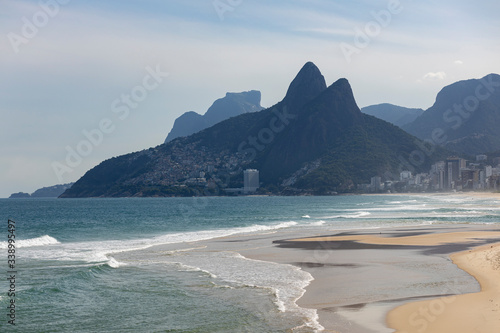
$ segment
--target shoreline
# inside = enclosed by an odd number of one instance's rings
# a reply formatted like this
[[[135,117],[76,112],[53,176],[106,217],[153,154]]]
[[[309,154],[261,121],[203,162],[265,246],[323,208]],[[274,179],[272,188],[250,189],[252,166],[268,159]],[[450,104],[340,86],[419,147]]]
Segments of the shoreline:
[[[153,259],[159,262],[177,262],[208,272],[223,279],[232,275],[224,275],[224,268],[239,267],[234,261],[247,259],[290,266],[282,271],[290,270],[292,266],[310,274],[313,279],[295,291],[290,308],[298,314],[304,313],[310,330],[317,323],[325,328],[320,332],[353,333],[386,333],[394,332],[387,320],[388,314],[404,305],[426,300],[431,301],[443,297],[477,293],[481,290],[478,281],[467,271],[459,268],[449,257],[454,253],[468,251],[477,247],[500,242],[500,226],[496,220],[489,224],[451,223],[380,227],[374,228],[360,227],[355,229],[317,226],[301,228],[288,228],[229,235],[210,239],[152,246],[143,250],[113,255],[118,261]],[[280,290],[288,291],[289,285],[303,281],[285,273],[279,276],[291,281],[284,284],[281,278],[267,279],[264,284],[255,284],[254,286],[279,290],[276,294],[278,303],[282,301]],[[188,261],[203,257],[214,258],[224,257],[225,263],[219,267],[212,265],[209,261]],[[238,274],[238,280],[233,282],[245,284],[245,274]],[[500,199],[500,194],[488,193],[488,198]],[[471,197],[471,193],[454,194],[454,196]],[[446,198],[449,194],[435,194]]]
[[[388,326],[395,329],[395,332],[430,332],[442,333],[451,332],[468,332],[487,333],[500,331],[500,242],[493,245],[485,245],[466,251],[453,254],[451,258],[456,265],[474,277],[479,283],[481,288],[480,292],[448,297],[443,297],[431,300],[405,304],[390,311],[387,317]]]
[[[439,192],[417,193],[419,192],[411,193],[362,193],[358,195],[369,196],[405,196],[403,195],[412,196],[451,196],[449,195],[464,197],[486,198],[495,199],[500,199],[500,192],[489,192],[472,191],[468,192]]]
[[[178,244],[157,245],[146,249],[112,255],[117,261],[141,260],[152,258],[161,262],[169,258],[171,251],[188,254],[207,253],[235,253],[246,259],[277,264],[290,265],[310,274],[313,278],[294,302],[298,308],[291,310],[297,313],[308,313],[312,308],[316,316],[307,315],[305,327],[310,329],[301,332],[348,333],[392,333],[397,326],[399,332],[412,333],[404,328],[400,329],[400,322],[394,323],[387,315],[398,309],[423,301],[431,302],[444,297],[459,297],[476,294],[482,290],[477,281],[468,271],[460,268],[449,258],[452,254],[455,261],[455,253],[475,253],[473,249],[493,246],[500,251],[500,225],[452,225],[443,224],[438,225],[333,231],[329,236],[325,229],[292,230],[286,229],[227,236],[203,241],[187,242],[180,249]],[[219,276],[218,272],[209,267],[196,266]],[[325,330],[312,330],[319,323]],[[500,293],[493,304],[500,304]],[[459,331],[437,331],[438,333],[458,332]],[[404,321],[409,320],[398,314]],[[304,234],[310,234],[306,239]]]
[[[306,293],[296,302],[300,307],[316,309],[319,317],[319,323],[325,328],[324,332],[354,333],[371,332],[393,332],[393,327],[387,324],[387,314],[403,306],[425,298],[430,302],[440,297],[475,293],[479,291],[476,280],[468,271],[458,268],[448,257],[453,253],[467,251],[478,246],[492,246],[493,242],[500,250],[500,229],[496,226],[459,226],[438,225],[419,228],[412,227],[391,229],[342,232],[335,236],[303,238],[297,238],[274,242],[278,247],[248,251],[242,251],[242,255],[252,259],[292,264],[311,274],[314,279],[306,288]],[[407,332],[406,327],[398,332]]]

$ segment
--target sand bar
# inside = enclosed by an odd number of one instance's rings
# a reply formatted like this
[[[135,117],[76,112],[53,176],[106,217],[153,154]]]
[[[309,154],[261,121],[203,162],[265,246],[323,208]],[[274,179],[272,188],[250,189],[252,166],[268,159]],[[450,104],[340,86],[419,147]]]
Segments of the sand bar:
[[[381,234],[377,235],[361,235],[339,236],[332,236],[296,239],[292,241],[303,242],[313,241],[322,242],[349,241],[354,241],[358,243],[384,245],[400,245],[429,246],[445,244],[450,244],[467,242],[472,243],[477,242],[481,242],[485,239],[496,239],[500,238],[500,231],[463,231],[465,232],[442,233],[393,237],[387,237]]]

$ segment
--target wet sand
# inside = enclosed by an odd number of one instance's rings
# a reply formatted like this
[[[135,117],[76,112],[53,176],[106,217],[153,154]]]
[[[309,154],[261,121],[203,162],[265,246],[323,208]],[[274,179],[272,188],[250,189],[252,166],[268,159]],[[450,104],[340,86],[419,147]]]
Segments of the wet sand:
[[[472,332],[483,333],[500,332],[500,244],[483,246],[476,249],[455,254],[451,256],[455,264],[476,278],[481,287],[481,292],[444,298],[406,304],[391,311],[387,316],[388,325],[400,332],[458,333],[462,332],[467,333]]]
[[[250,258],[296,265],[313,275],[314,280],[307,288],[303,297],[298,300],[297,304],[302,307],[317,309],[320,323],[325,328],[325,332],[356,333],[367,332],[394,332],[387,324],[386,316],[393,309],[402,305],[425,299],[429,301],[443,297],[479,292],[480,288],[476,280],[452,262],[449,255],[456,252],[467,251],[481,245],[500,242],[500,231],[499,227],[462,225],[460,226],[439,226],[374,230],[363,232],[345,232],[327,236],[279,240],[274,242],[275,246],[242,251],[243,255]],[[404,314],[396,313],[395,318],[408,322]],[[400,332],[409,332],[405,326]],[[438,329],[436,332],[447,333]],[[393,325],[391,320],[391,327],[401,327]]]

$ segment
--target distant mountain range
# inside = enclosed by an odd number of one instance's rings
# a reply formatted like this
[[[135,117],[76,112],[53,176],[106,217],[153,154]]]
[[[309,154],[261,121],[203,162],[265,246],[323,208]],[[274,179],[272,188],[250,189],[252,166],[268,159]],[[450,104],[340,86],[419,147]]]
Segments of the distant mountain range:
[[[39,189],[32,193],[32,194],[21,192],[11,194],[10,198],[57,198],[75,183],[67,183],[69,184],[56,185]]]
[[[382,104],[374,105],[361,108],[361,112],[366,114],[371,115],[400,127],[411,123],[425,112],[423,109],[413,108],[408,108],[386,103]]]
[[[246,113],[261,111],[264,108],[260,105],[261,99],[261,92],[254,90],[251,91],[238,93],[227,93],[225,97],[216,100],[203,116],[193,111],[187,112],[176,119],[173,127],[166,138],[165,143],[169,142],[176,138],[188,136],[218,123],[231,117],[237,116]]]
[[[500,150],[500,76],[496,74],[490,74],[481,79],[466,80],[457,82],[445,87],[440,91],[433,106],[427,110],[413,122],[402,126],[407,132],[425,140],[429,140],[450,150],[471,155],[486,153]]]
[[[61,196],[63,197],[152,196],[197,195],[223,194],[221,188],[242,186],[243,170],[247,168],[259,169],[262,186],[274,193],[308,193],[315,194],[354,191],[358,184],[370,182],[370,178],[376,176],[399,179],[399,171],[410,168],[415,172],[428,171],[432,163],[448,155],[442,148],[434,147],[432,153],[415,163],[415,152],[420,152],[424,143],[395,126],[377,118],[362,113],[356,104],[350,84],[346,79],[340,79],[328,87],[321,72],[312,62],[305,64],[292,82],[283,100],[272,107],[258,112],[248,113],[233,117],[187,137],[180,137],[154,148],[109,159],[89,171]]]

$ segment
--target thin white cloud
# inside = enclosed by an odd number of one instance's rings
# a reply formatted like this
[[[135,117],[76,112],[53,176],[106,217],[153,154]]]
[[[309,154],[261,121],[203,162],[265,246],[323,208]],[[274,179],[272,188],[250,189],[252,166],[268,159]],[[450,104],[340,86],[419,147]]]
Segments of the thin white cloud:
[[[440,80],[444,80],[446,77],[447,76],[445,72],[441,71],[437,72],[430,72],[424,75],[423,78],[424,80],[433,81]]]
[[[459,65],[463,65],[463,61],[459,60],[457,60],[453,62],[455,63],[453,64]]]

